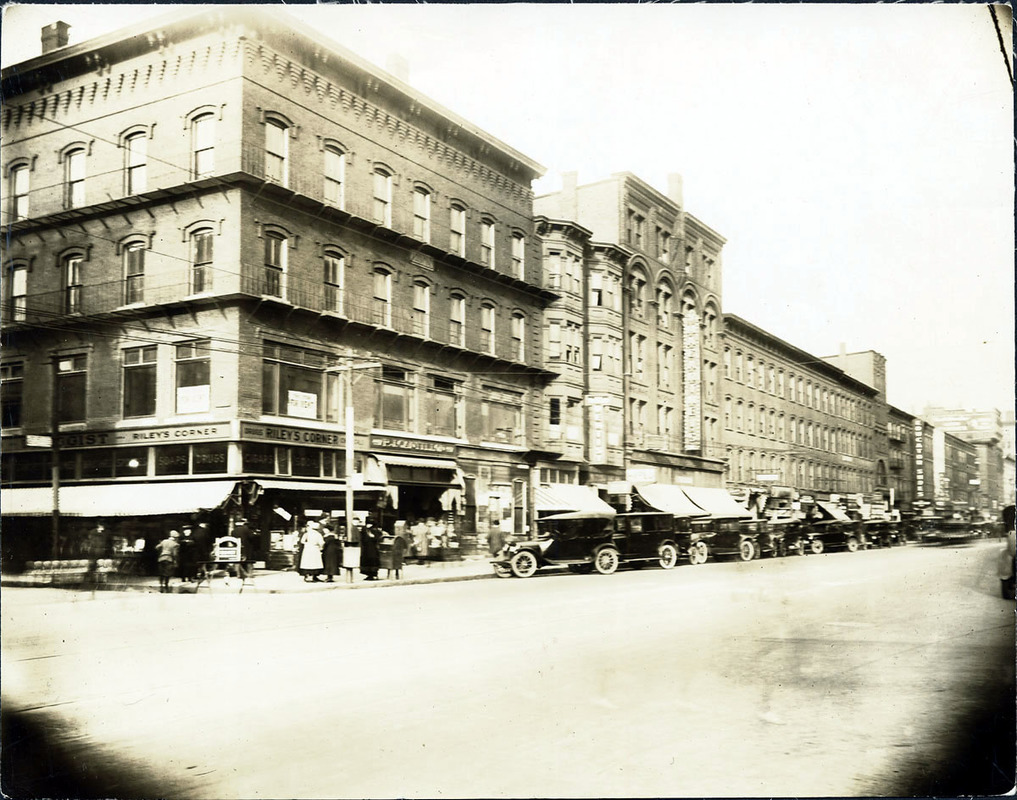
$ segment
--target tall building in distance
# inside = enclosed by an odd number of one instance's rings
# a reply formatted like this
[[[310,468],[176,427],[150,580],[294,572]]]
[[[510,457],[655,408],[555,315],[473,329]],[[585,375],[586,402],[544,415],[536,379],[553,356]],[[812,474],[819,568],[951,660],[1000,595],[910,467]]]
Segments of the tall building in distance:
[[[1008,487],[1004,486],[1004,451],[1005,429],[1003,416],[998,409],[983,410],[955,409],[929,406],[925,409],[922,416],[935,427],[972,444],[975,448],[978,465],[978,475],[970,478],[972,490],[970,502],[973,507],[989,512],[995,513],[1000,511],[1007,496],[1012,496],[1012,484]]]

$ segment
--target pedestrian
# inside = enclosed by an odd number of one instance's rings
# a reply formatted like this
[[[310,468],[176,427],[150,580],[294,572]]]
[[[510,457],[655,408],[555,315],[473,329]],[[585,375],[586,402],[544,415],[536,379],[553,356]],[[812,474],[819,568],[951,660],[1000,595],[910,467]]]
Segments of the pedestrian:
[[[157,560],[160,588],[160,593],[166,593],[170,591],[169,583],[177,568],[179,553],[179,546],[178,541],[179,533],[173,529],[163,540],[158,543],[155,549]]]
[[[324,539],[320,531],[320,524],[312,520],[307,522],[305,531],[300,540],[302,546],[298,570],[303,577],[305,582],[320,582],[320,576],[323,570],[322,550],[324,545]]]
[[[324,545],[322,551],[323,567],[326,578],[326,582],[334,582],[334,576],[339,572],[342,561],[342,544],[336,532],[330,528],[324,528]]]
[[[241,517],[236,520],[233,530],[233,536],[239,540],[240,546],[239,550],[240,560],[237,565],[238,575],[242,580],[248,578],[253,571],[253,565],[255,558],[255,534],[248,525],[247,519]]]
[[[378,580],[378,572],[380,567],[379,540],[380,531],[373,524],[368,522],[361,533],[360,561],[359,565],[360,571],[368,582]]]
[[[360,548],[359,544],[356,540],[356,531],[353,526],[342,528],[342,565],[345,581],[348,583],[354,583],[355,571],[359,566],[360,560]]]
[[[418,564],[423,564],[428,556],[428,531],[426,523],[423,518],[419,518],[410,526],[410,531],[412,538],[412,542],[413,554],[416,558]]]
[[[191,526],[184,526],[179,541],[179,564],[178,575],[183,582],[192,582],[196,579],[198,558],[197,545]]]

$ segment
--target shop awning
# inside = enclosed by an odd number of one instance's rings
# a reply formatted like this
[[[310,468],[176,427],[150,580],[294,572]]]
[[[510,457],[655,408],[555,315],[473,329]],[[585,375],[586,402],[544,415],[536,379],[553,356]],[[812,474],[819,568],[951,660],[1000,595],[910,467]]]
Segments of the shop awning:
[[[817,501],[817,504],[824,513],[834,520],[839,521],[851,521],[849,517],[837,506],[831,503],[823,501]]]
[[[264,489],[289,491],[310,492],[321,494],[335,493],[340,494],[345,493],[346,486],[345,482],[305,482],[294,480],[264,479],[257,477],[254,481]],[[384,485],[365,483],[356,489],[379,491],[384,490]]]
[[[571,484],[550,484],[537,487],[535,492],[534,503],[538,513],[579,511],[584,512],[593,512],[614,515],[614,509],[600,498],[595,490],[590,487]]]
[[[236,484],[234,480],[215,481],[181,481],[161,483],[131,483],[96,486],[64,486],[60,488],[59,497],[60,513],[64,516],[97,517],[148,516],[167,514],[189,513],[219,507],[232,492]],[[53,512],[52,491],[50,487],[4,489],[2,493],[2,516],[48,516]]]
[[[691,501],[680,486],[658,483],[634,486],[637,494],[651,507],[660,511],[684,517],[695,516],[705,516],[707,512]]]
[[[737,502],[726,489],[718,488],[690,487],[681,487],[691,501],[714,517],[739,518],[753,518],[753,513]]]

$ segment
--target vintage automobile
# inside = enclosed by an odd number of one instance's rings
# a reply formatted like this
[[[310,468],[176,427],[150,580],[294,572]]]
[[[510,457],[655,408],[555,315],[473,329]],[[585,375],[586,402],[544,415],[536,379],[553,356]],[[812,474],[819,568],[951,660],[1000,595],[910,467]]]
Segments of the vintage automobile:
[[[922,519],[918,534],[920,543],[931,545],[962,545],[979,538],[981,534],[980,529],[970,521],[958,519],[948,519],[940,517],[931,517]]]
[[[862,539],[859,533],[857,523],[852,521],[832,520],[818,520],[810,523],[804,533],[807,538],[807,547],[812,554],[820,554],[830,550],[846,550],[850,552],[856,552],[861,548]]]
[[[776,556],[797,555],[805,555],[807,544],[807,537],[803,532],[803,523],[793,519],[780,518],[771,519],[764,523],[759,523],[759,535],[758,539],[760,555]]]
[[[751,561],[760,551],[758,525],[763,523],[748,522],[735,518],[711,518],[690,520],[691,536],[690,546],[687,550],[690,564],[704,564],[711,556],[734,556],[743,561]]]
[[[888,520],[869,520],[864,523],[864,534],[865,542],[868,546],[879,547],[890,547],[906,543],[899,523]]]
[[[687,522],[667,513],[625,513],[613,515],[600,512],[570,512],[541,518],[537,520],[538,535],[535,540],[520,540],[507,543],[492,560],[494,571],[500,577],[530,577],[540,568],[552,565],[564,566],[575,572],[597,571],[602,574],[612,574],[623,563],[643,564],[653,562],[668,570],[676,565],[683,547],[687,548],[689,537]]]

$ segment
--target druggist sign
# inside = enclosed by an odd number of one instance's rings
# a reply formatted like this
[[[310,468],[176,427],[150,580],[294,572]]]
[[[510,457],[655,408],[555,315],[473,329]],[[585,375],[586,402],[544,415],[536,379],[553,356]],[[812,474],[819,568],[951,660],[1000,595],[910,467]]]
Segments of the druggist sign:
[[[110,431],[86,431],[60,434],[59,439],[59,446],[63,449],[127,445],[146,445],[227,440],[231,437],[231,427],[229,423],[213,423],[155,428],[135,428]]]

